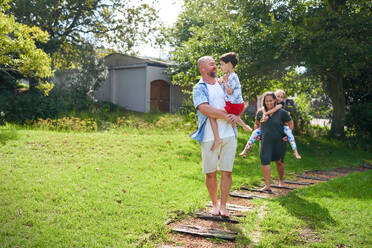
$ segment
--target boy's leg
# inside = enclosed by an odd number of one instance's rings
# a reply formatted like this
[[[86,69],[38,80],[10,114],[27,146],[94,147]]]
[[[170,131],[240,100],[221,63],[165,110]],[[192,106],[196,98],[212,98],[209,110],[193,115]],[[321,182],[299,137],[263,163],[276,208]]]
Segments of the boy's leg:
[[[246,155],[248,151],[255,141],[257,137],[261,134],[260,128],[257,128],[257,129],[253,131],[245,147],[241,153],[240,152],[240,156],[242,156]]]
[[[287,136],[290,143],[290,144],[295,156],[297,159],[301,159],[301,157],[298,152],[294,136],[291,129],[287,126],[284,126],[283,129],[284,132]]]
[[[244,122],[240,117],[240,115],[237,121],[238,124],[246,131],[252,132],[252,128],[248,125],[244,123]]]
[[[214,142],[212,146],[211,151],[214,151],[222,142],[222,141],[219,136],[218,131],[218,126],[216,120],[217,119],[211,118],[210,117],[210,122],[214,137]]]

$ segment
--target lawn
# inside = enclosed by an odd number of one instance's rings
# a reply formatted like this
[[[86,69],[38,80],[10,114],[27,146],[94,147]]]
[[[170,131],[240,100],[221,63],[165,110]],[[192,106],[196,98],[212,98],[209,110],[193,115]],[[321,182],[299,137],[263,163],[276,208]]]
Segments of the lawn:
[[[190,131],[182,129],[142,128],[131,127],[95,132],[60,132],[35,129],[19,128],[0,143],[0,247],[152,247],[167,240],[168,229],[165,223],[180,213],[189,213],[203,207],[208,198],[201,169],[199,145],[188,137]],[[307,189],[298,190],[287,196],[266,202],[268,211],[263,220],[256,223],[254,215],[247,217],[243,226],[248,230],[254,228],[263,232],[262,247],[301,246],[307,241],[301,238],[301,230],[311,232],[318,239],[327,240],[325,247],[333,247],[338,243],[350,246],[355,243],[362,245],[371,245],[372,229],[371,189],[372,177],[370,173],[358,173]],[[295,162],[289,147],[286,162],[288,175],[293,172],[301,173],[304,169],[356,166],[362,161],[371,159],[371,153],[349,149],[341,142],[330,141],[325,138],[297,137],[297,143],[303,159]],[[233,186],[260,184],[262,180],[257,144],[247,158],[237,158],[233,173]],[[240,130],[239,149],[243,147],[248,135]],[[258,206],[264,201],[257,201]],[[247,230],[245,235],[250,238]]]

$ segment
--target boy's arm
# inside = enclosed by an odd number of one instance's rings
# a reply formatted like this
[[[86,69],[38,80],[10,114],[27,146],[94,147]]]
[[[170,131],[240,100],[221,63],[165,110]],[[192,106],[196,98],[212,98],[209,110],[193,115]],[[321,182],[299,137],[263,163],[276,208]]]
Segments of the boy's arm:
[[[222,78],[224,78],[225,89],[227,94],[230,95],[233,93],[233,89],[229,87],[228,82],[229,75],[230,74],[226,75]]]
[[[266,112],[264,112],[265,115],[269,115],[275,113],[276,112],[284,106],[281,104],[276,105],[273,109],[272,109]]]

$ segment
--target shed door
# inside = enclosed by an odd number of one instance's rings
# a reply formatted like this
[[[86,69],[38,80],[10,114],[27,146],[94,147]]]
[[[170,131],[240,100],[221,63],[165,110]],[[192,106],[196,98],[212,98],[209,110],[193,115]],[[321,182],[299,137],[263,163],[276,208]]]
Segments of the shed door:
[[[170,85],[166,82],[162,80],[159,80],[151,82],[151,91],[150,95],[151,105],[151,110],[154,111],[169,112],[170,100]]]

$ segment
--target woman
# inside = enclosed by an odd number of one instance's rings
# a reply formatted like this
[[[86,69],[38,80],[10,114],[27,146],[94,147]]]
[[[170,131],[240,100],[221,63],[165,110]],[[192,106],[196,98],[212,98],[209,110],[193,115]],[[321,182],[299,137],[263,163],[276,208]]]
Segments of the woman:
[[[261,121],[263,114],[262,110],[258,112],[256,117],[255,128],[261,126],[261,145],[260,156],[263,174],[265,182],[265,186],[260,190],[267,191],[271,191],[270,178],[270,165],[271,161],[275,161],[279,176],[279,185],[282,186],[283,184],[283,178],[285,165],[284,164],[284,159],[286,148],[286,137],[283,131],[283,127],[286,123],[290,129],[293,129],[293,121],[287,111],[280,109],[276,112],[272,113],[267,121],[262,123]],[[265,92],[263,100],[263,105],[266,111],[266,112],[274,108],[276,104],[276,95],[272,92]]]

